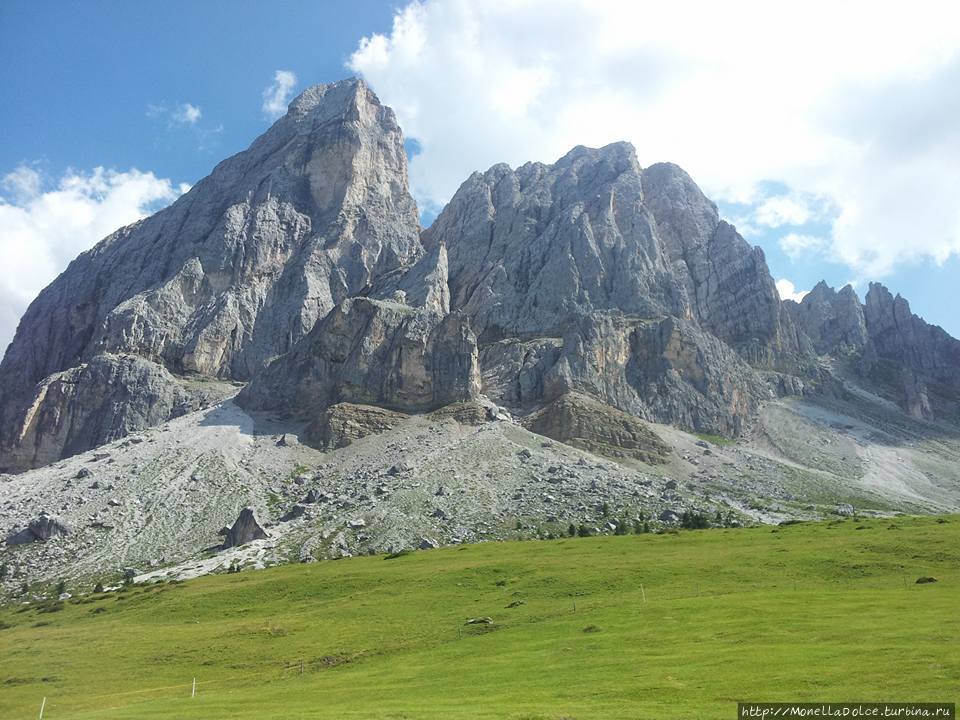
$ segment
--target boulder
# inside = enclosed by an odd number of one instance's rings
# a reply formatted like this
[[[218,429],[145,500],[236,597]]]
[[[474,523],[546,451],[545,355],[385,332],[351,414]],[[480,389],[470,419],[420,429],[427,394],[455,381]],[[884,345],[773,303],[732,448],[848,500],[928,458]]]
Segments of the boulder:
[[[264,539],[269,536],[260,524],[252,507],[246,507],[241,510],[237,519],[227,533],[222,545],[223,549],[244,545],[255,540]]]
[[[42,543],[55,538],[67,536],[70,532],[66,526],[57,519],[46,515],[41,515],[29,522],[27,528],[11,533],[6,539],[7,545],[20,545],[38,541]]]

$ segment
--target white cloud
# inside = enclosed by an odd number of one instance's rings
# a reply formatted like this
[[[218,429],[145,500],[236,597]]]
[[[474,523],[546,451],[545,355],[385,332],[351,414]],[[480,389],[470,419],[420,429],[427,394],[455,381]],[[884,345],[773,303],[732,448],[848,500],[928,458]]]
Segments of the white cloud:
[[[784,300],[792,300],[799,303],[808,293],[810,291],[798,291],[792,282],[786,279],[780,279],[776,281],[776,287],[781,299]]]
[[[184,124],[193,125],[201,118],[202,113],[200,108],[190,103],[185,103],[178,106],[175,110],[173,116],[175,121]]]
[[[831,207],[832,233],[822,251],[848,264],[858,274],[884,275],[901,262],[930,258],[941,261],[960,250],[959,165],[945,159],[960,156],[960,6],[950,0],[917,0],[908,13],[892,2],[814,0],[797,6],[751,0],[725,2],[622,3],[611,0],[429,0],[411,3],[397,12],[390,34],[364,37],[349,62],[396,111],[407,135],[418,140],[422,151],[411,162],[411,182],[418,199],[426,207],[442,205],[471,172],[502,161],[517,165],[529,160],[553,161],[575,144],[599,145],[622,139],[633,141],[642,165],[668,159],[682,165],[715,199],[763,204],[762,181],[776,181],[787,186],[786,198],[768,204],[755,222],[777,227],[818,220],[811,197]]]
[[[158,178],[152,173],[135,170],[119,172],[98,167],[88,173],[70,170],[51,188],[45,189],[41,174],[29,166],[21,166],[0,180],[3,193],[0,198],[0,292],[0,351],[4,352],[13,335],[20,316],[39,291],[53,280],[75,256],[118,228],[146,216],[161,204],[169,203],[188,188],[185,184],[175,188],[169,180]]]
[[[799,233],[790,233],[779,239],[779,245],[786,254],[794,260],[806,254],[821,251],[829,247],[829,242],[817,236]]]
[[[775,228],[785,225],[803,225],[810,221],[812,214],[810,207],[800,198],[788,196],[776,196],[767,199],[762,202],[755,212],[757,222],[765,226]]]
[[[168,128],[173,128],[179,126],[195,126],[202,116],[202,111],[200,107],[188,102],[174,105],[172,107],[165,103],[156,104],[152,103],[147,105],[147,116],[161,118],[165,119]]]
[[[287,70],[276,70],[273,81],[262,93],[263,100],[262,111],[270,119],[278,118],[286,113],[288,105],[292,98],[294,89],[297,83],[297,77],[294,72]]]

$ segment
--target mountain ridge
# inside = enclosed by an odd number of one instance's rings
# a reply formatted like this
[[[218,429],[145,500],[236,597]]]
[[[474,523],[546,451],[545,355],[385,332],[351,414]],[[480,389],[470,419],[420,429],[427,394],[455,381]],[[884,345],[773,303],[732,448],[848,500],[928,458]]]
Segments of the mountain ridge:
[[[258,566],[534,535],[623,532],[625,527],[670,528],[693,516],[722,526],[851,515],[960,511],[960,343],[912,314],[906,301],[874,283],[862,303],[854,290],[818,284],[800,303],[781,300],[762,251],[744,240],[682,169],[667,162],[642,168],[630,143],[573,149],[554,163],[500,164],[470,175],[430,227],[422,230],[408,185],[402,134],[394,116],[360,80],[306,89],[266,133],[163,211],[114,233],[71,264],[30,306],[0,367],[0,556],[12,569],[0,586],[12,594],[22,583],[122,572],[142,580],[219,572],[236,563]],[[266,535],[230,548],[222,540],[239,516]]]
[[[249,398],[273,361],[289,352],[341,303],[364,295],[419,306],[426,315],[455,311],[467,320],[482,367],[501,362],[497,383],[475,389],[516,410],[551,402],[566,392],[584,392],[640,417],[722,434],[739,435],[762,403],[775,395],[807,393],[822,380],[819,355],[839,356],[863,378],[878,377],[905,410],[929,419],[956,417],[958,388],[951,375],[960,365],[958,342],[911,314],[907,302],[873,283],[862,307],[852,288],[837,293],[821,282],[801,303],[781,302],[761,249],[749,245],[680,167],[667,162],[641,168],[632,145],[623,141],[595,149],[577,146],[553,164],[529,162],[514,170],[503,163],[470,175],[430,227],[421,230],[407,180],[403,137],[394,115],[360,79],[310,87],[291,102],[288,112],[246,150],[226,160],[167,209],[116,232],[77,259],[30,305],[0,366],[0,466],[12,471],[42,464],[65,452],[86,449],[204,404],[174,375],[254,382]],[[58,373],[79,379],[79,392],[91,393],[84,368],[94,359],[114,380],[95,391],[111,418],[86,418],[81,403],[53,402],[48,390]],[[116,359],[128,354],[147,364],[148,375],[123,376]],[[522,360],[532,341],[542,348],[531,368]],[[71,428],[92,423],[109,429],[84,433]],[[518,362],[525,379],[503,374]]]

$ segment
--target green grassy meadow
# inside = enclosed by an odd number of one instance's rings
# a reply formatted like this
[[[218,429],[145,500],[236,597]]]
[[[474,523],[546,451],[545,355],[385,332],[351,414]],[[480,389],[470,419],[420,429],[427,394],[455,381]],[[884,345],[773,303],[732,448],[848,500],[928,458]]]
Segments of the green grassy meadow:
[[[959,701],[960,688],[960,516],[845,521],[631,536],[482,544],[418,552],[391,559],[378,556],[213,576],[183,583],[164,583],[72,599],[55,611],[13,604],[0,609],[0,719],[36,718],[45,696],[45,720],[184,718],[301,719],[325,718],[462,719],[735,718],[737,701]],[[493,625],[464,625],[467,618],[492,617]],[[934,576],[937,583],[916,585],[919,576]]]

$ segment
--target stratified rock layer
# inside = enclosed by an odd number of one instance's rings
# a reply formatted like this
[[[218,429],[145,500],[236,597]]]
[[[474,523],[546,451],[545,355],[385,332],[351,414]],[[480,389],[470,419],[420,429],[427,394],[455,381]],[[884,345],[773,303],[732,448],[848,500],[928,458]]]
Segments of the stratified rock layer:
[[[628,457],[650,463],[663,463],[668,457],[671,449],[648,427],[635,417],[585,396],[574,393],[568,393],[551,402],[542,409],[524,419],[524,426],[531,431],[588,451],[616,458]]]

